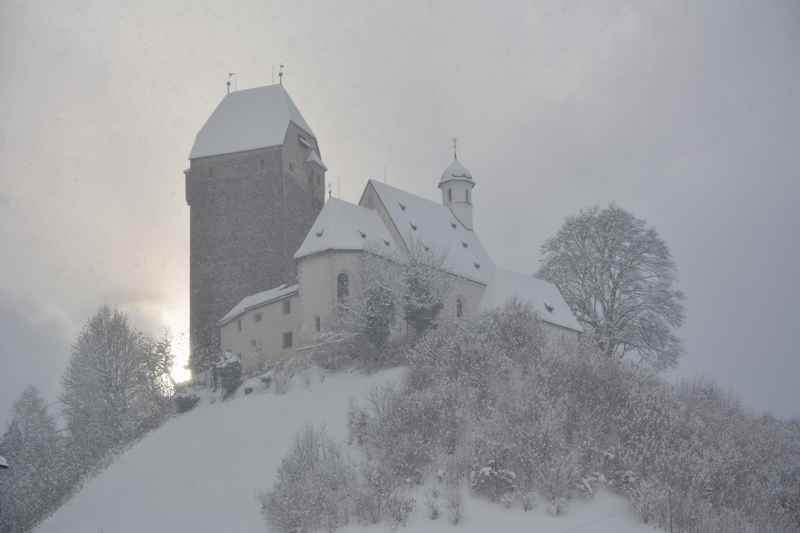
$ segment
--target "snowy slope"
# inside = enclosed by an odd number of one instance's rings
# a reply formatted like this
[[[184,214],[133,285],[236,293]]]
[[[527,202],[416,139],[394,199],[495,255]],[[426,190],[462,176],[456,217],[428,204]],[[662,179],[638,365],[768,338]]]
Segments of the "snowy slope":
[[[87,483],[75,497],[36,530],[40,532],[198,532],[202,531],[225,532],[267,531],[256,498],[258,491],[271,487],[275,473],[297,430],[307,423],[326,426],[333,438],[345,439],[346,435],[346,413],[350,397],[364,397],[375,385],[400,378],[399,369],[373,375],[339,374],[325,378],[311,377],[309,387],[300,379],[287,395],[277,395],[267,392],[199,406],[191,412],[174,418],[117,458],[109,468]],[[528,513],[512,511],[471,499],[465,502],[465,523],[455,528],[442,519],[435,522],[420,518],[406,530],[410,533],[443,530],[464,533],[493,530],[512,531],[553,531],[642,533],[649,530],[629,518],[623,501],[613,496],[601,496],[590,502],[571,505],[568,516],[556,518],[548,517],[541,508]],[[346,531],[368,533],[388,530],[380,527],[363,528],[354,527]]]

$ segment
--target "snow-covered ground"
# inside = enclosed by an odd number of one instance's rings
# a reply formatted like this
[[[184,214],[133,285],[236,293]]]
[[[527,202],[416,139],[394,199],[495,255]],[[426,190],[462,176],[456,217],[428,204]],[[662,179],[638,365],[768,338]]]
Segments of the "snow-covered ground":
[[[322,381],[318,374],[296,379],[290,392],[284,395],[257,392],[222,402],[202,403],[192,411],[174,418],[119,456],[110,467],[88,482],[79,493],[38,528],[38,532],[117,532],[262,532],[267,530],[257,502],[257,493],[272,486],[275,474],[297,431],[307,423],[325,426],[334,438],[345,439],[348,402],[351,397],[364,397],[374,386],[401,377],[400,370],[391,370],[369,376],[347,373],[329,376]],[[436,521],[418,518],[405,530],[410,533],[446,530],[461,533],[473,533],[490,531],[529,532],[534,531],[588,533],[610,532],[643,533],[651,530],[637,523],[629,514],[624,501],[614,496],[600,495],[591,501],[572,503],[566,516],[550,517],[540,506],[528,513],[507,509],[471,498],[464,502],[464,522],[458,526],[451,526],[444,517]],[[384,527],[352,527],[342,531],[350,533],[386,532]]]

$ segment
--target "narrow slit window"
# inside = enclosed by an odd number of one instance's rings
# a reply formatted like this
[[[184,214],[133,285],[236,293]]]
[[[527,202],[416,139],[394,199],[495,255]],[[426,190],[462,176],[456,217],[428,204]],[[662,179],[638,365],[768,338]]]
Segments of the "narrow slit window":
[[[345,273],[340,273],[337,277],[337,298],[340,302],[344,300],[349,296],[349,276]]]

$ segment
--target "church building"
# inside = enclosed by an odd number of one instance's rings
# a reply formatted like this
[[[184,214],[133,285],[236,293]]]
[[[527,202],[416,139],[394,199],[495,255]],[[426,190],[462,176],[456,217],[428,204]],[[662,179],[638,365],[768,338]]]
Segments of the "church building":
[[[473,218],[477,180],[456,156],[438,179],[439,203],[374,180],[368,180],[357,204],[334,198],[324,201],[324,166],[315,136],[281,85],[235,92],[227,95],[197,136],[187,174],[187,200],[191,206],[191,312],[193,362],[195,347],[211,346],[240,356],[246,373],[319,342],[324,333],[335,327],[334,319],[339,303],[361,293],[359,270],[365,254],[384,254],[402,262],[419,244],[443,257],[442,268],[451,288],[439,316],[457,319],[498,307],[513,298],[530,304],[540,317],[549,340],[574,344],[581,328],[555,286],[533,277],[496,266],[480,241]],[[399,317],[392,333],[402,335],[407,327]]]

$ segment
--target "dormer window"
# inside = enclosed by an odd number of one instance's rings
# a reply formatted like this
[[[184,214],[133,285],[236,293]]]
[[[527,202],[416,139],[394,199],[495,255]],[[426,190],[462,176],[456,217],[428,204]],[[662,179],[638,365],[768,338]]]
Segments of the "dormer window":
[[[548,303],[549,302],[544,302],[544,306],[548,313],[553,313],[554,311],[554,306]]]
[[[319,230],[314,234],[318,237],[322,237],[324,233],[324,228]]]
[[[402,202],[398,202],[398,204],[401,210],[404,211],[406,210],[406,206]]]
[[[365,232],[361,231],[359,231],[359,233],[362,238],[362,239],[366,239],[367,234]]]
[[[463,248],[467,248],[468,247],[468,243],[464,241],[461,242]]]
[[[455,222],[451,222],[450,224],[452,228],[453,229],[457,229],[457,224]]]
[[[413,224],[415,223],[410,223],[410,225],[412,229],[412,230],[416,231],[417,229],[417,225]]]

